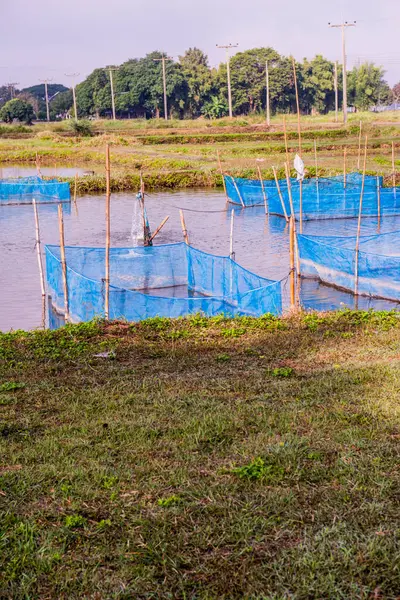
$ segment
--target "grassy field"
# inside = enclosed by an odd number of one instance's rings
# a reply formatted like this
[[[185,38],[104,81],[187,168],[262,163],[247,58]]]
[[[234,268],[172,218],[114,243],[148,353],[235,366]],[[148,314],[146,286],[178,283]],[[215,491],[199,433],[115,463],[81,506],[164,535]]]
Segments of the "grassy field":
[[[0,165],[34,164],[37,154],[43,166],[53,167],[56,174],[59,166],[85,167],[96,175],[79,177],[78,193],[103,191],[105,187],[104,166],[104,149],[107,142],[111,145],[112,174],[113,191],[138,188],[139,172],[143,171],[148,189],[223,185],[218,168],[217,152],[219,152],[223,170],[234,175],[257,178],[256,159],[262,159],[261,167],[264,178],[272,178],[272,165],[282,169],[285,159],[282,116],[274,117],[270,128],[266,127],[262,116],[211,121],[201,119],[194,121],[153,121],[134,120],[93,122],[94,137],[87,138],[72,136],[69,123],[37,124],[30,128],[0,127]],[[302,145],[303,157],[310,175],[315,174],[314,139],[317,145],[319,175],[339,174],[343,169],[343,151],[347,149],[347,171],[356,170],[358,166],[359,120],[363,122],[363,132],[369,136],[369,147],[367,168],[370,173],[389,176],[392,172],[391,145],[395,142],[396,154],[396,168],[400,167],[400,115],[395,113],[350,115],[348,127],[332,122],[333,116],[302,117],[303,140]],[[296,116],[290,115],[288,119],[289,151],[293,157],[298,148]]]
[[[136,325],[92,323],[52,331],[0,334],[0,515],[0,597],[20,599],[97,599],[148,598],[296,600],[301,599],[398,599],[400,590],[400,527],[399,523],[400,465],[400,317],[394,313],[341,312],[324,316],[313,314],[285,319],[274,318],[151,320]]]

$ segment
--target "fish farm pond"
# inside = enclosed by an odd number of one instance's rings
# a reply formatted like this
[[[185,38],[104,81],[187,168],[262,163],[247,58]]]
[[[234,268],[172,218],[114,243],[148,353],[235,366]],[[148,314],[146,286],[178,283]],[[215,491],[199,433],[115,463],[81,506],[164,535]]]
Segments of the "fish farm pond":
[[[289,308],[289,234],[287,222],[279,216],[266,215],[262,206],[243,209],[226,203],[223,191],[204,189],[191,189],[174,192],[163,191],[146,194],[146,208],[152,231],[169,215],[169,219],[154,241],[155,245],[168,244],[183,241],[179,210],[183,210],[190,242],[194,248],[217,255],[229,256],[230,248],[231,213],[234,209],[234,224],[233,247],[236,262],[256,274],[273,280],[283,280],[283,306]],[[62,320],[54,318],[42,301],[35,243],[35,223],[32,205],[10,205],[0,207],[0,285],[2,292],[2,309],[0,315],[0,331],[21,329],[28,330],[43,327],[44,323],[53,327],[62,324]],[[64,206],[65,244],[77,246],[105,247],[105,198],[104,194],[78,196],[76,205],[72,203]],[[374,309],[398,309],[399,303],[373,298],[354,295],[311,279],[302,279],[300,297],[302,309],[324,311],[347,308]],[[111,195],[111,246],[124,248],[135,246],[136,194],[120,192]],[[334,219],[304,222],[302,233],[312,235],[355,236],[357,228],[357,219]],[[59,244],[57,205],[38,204],[42,249],[47,244]],[[400,216],[386,216],[379,220],[372,218],[362,218],[361,236],[400,230]],[[32,174],[19,172],[19,176]]]

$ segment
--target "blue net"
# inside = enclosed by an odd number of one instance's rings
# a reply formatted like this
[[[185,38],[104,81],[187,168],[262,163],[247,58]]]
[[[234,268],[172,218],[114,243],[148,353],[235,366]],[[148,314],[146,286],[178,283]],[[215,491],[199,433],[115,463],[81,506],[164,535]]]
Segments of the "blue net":
[[[9,204],[30,204],[34,198],[37,203],[41,203],[66,202],[70,201],[70,188],[68,182],[61,182],[56,179],[48,180],[44,180],[39,177],[25,177],[27,178],[7,179],[0,180],[0,205]]]
[[[269,280],[248,271],[229,258],[211,255],[190,247],[183,243],[150,247],[116,248],[110,249],[110,272],[109,317],[113,319],[125,319],[129,321],[137,321],[152,317],[178,317],[201,312],[208,317],[222,314],[231,316],[240,315],[260,316],[267,313],[278,315],[282,313],[282,286],[280,281]],[[105,269],[105,248],[66,247],[67,278],[70,319],[75,322],[85,321],[104,315],[105,287],[104,279]],[[46,246],[46,261],[47,283],[53,306],[59,312],[64,312],[64,295],[59,246]]]
[[[355,290],[356,283],[355,278],[358,270],[358,290],[359,294],[400,301],[400,249],[399,245],[400,231],[385,234],[361,236],[358,255],[358,269],[356,265],[356,237],[297,235],[300,260],[300,270],[302,276],[316,278],[327,284],[351,291]]]
[[[328,178],[306,179],[301,184],[295,179],[291,179],[291,191],[295,218],[299,219],[301,205],[302,219],[307,220],[341,218],[353,218],[358,216],[361,189],[362,175],[358,173],[347,174],[345,183],[343,176]],[[289,195],[286,179],[278,182],[279,190],[275,181],[263,180],[264,192],[260,180],[236,179],[225,175],[227,194],[231,202],[247,207],[267,204],[268,213],[283,216],[291,214]],[[382,188],[383,181],[382,177],[366,176],[364,185],[363,208],[363,216],[389,215],[400,214],[400,191],[395,188]]]

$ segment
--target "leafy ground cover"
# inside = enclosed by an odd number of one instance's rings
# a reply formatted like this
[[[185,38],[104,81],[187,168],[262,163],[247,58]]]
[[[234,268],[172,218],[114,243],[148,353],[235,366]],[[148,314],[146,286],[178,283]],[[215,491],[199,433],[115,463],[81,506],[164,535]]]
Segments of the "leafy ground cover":
[[[396,599],[400,589],[400,529],[398,511],[400,488],[400,319],[397,313],[343,312],[324,315],[312,314],[283,319],[266,316],[260,319],[155,319],[136,324],[98,322],[66,327],[57,331],[0,334],[0,598],[138,598],[371,599]]]

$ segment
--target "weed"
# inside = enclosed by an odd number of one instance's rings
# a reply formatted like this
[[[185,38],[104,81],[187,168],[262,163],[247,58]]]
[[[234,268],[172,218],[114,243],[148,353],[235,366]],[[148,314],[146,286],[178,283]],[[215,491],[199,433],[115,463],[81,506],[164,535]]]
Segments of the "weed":
[[[293,368],[287,367],[277,367],[279,368],[274,368],[272,371],[272,376],[284,378],[290,377],[294,374]]]
[[[179,496],[175,495],[165,498],[161,498],[157,500],[157,503],[160,507],[167,508],[174,505],[181,504],[182,500]]]
[[[14,391],[19,389],[23,389],[27,386],[26,385],[25,383],[21,383],[15,382],[9,381],[11,382],[5,382],[2,384],[0,384],[0,392],[5,392]]]
[[[74,515],[67,515],[65,518],[65,526],[69,529],[82,528],[86,525],[87,519],[82,516],[78,514]]]

